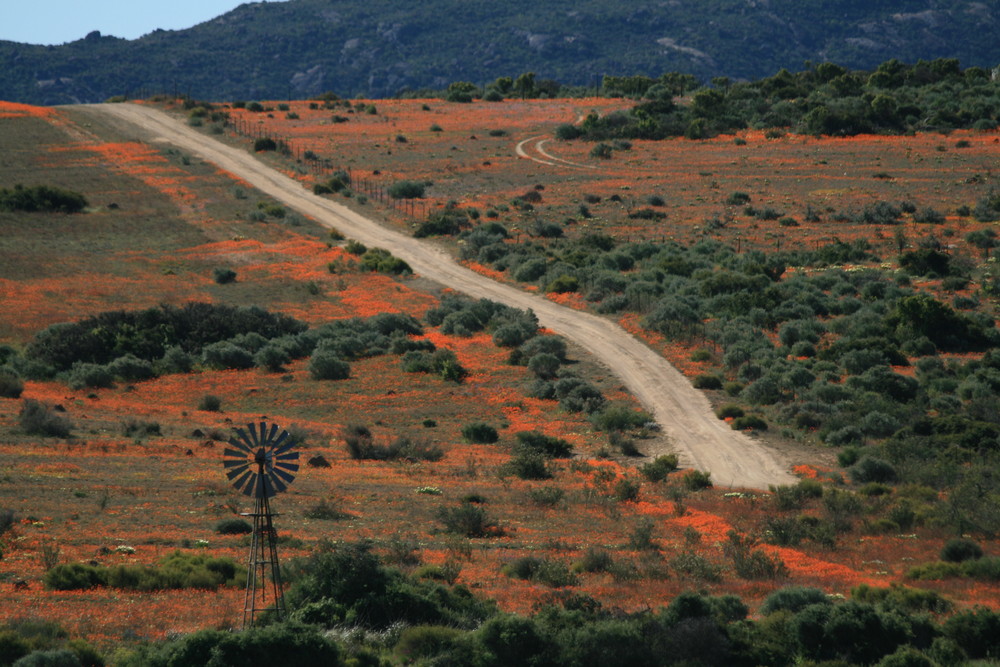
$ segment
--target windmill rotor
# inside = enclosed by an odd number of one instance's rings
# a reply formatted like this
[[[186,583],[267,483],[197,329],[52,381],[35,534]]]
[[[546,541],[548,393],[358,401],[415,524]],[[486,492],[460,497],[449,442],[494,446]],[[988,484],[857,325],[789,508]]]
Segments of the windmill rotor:
[[[236,434],[230,438],[223,453],[226,475],[234,487],[249,497],[258,498],[270,498],[286,490],[293,480],[298,469],[299,452],[293,450],[295,442],[286,430],[281,430],[273,423],[269,429],[266,421],[258,424],[248,424],[246,429],[236,428]]]

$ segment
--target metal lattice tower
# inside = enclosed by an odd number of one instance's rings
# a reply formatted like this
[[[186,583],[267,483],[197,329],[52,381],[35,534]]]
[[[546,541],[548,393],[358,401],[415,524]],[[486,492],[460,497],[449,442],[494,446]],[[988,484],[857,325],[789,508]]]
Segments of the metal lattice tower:
[[[273,517],[279,516],[271,511],[270,498],[287,489],[299,467],[296,462],[300,454],[292,450],[294,442],[286,431],[279,432],[278,426],[260,422],[259,426],[249,423],[246,430],[235,428],[236,434],[230,438],[224,453],[224,465],[227,477],[236,489],[254,498],[254,512],[240,514],[254,519],[247,565],[247,583],[244,606],[243,627],[253,626],[257,616],[270,608],[281,619],[285,614],[282,583],[277,550],[277,535],[273,525]]]

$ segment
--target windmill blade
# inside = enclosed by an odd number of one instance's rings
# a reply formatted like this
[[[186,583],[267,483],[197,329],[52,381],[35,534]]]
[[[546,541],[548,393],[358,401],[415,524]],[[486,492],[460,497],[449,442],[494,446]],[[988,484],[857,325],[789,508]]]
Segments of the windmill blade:
[[[276,474],[271,474],[276,471],[273,471],[267,475],[268,482],[271,487],[274,491],[276,493],[284,492],[287,488],[288,485],[279,478]]]
[[[272,477],[283,480],[286,484],[290,484],[294,480],[295,476],[289,472],[284,471],[277,468],[273,468],[269,473]],[[281,489],[282,491],[285,489]]]
[[[299,452],[287,452],[279,453],[275,452],[274,457],[275,461],[285,461],[298,460],[299,456]]]
[[[248,471],[250,465],[245,464],[226,473],[226,475],[229,480],[232,480],[244,473]]]
[[[247,430],[249,434],[249,441],[251,444],[251,449],[255,449],[260,447],[260,443],[256,431],[256,427],[252,422],[247,425]]]
[[[295,445],[294,437],[292,439],[287,431],[282,431],[274,441],[272,444],[272,449],[277,453],[286,451]]]
[[[288,453],[295,445],[294,440],[290,440],[283,445],[279,447],[274,447],[274,453],[276,457]],[[297,456],[297,452],[295,455]]]
[[[278,428],[277,424],[272,424],[270,430],[267,435],[266,439],[264,439],[265,444],[274,447],[277,443],[274,442],[277,434]],[[263,430],[265,425],[262,421],[261,426],[263,436]]]
[[[248,452],[252,450],[252,443],[250,438],[246,432],[242,429],[237,427],[235,430],[237,435],[236,438],[230,438],[230,444],[244,449]]]
[[[293,464],[284,462],[276,462],[272,468],[276,470],[280,469],[287,472],[293,473],[298,471],[300,467],[296,464]]]
[[[242,475],[235,481],[233,482],[233,486],[238,490],[248,495],[249,495],[245,489],[247,482],[254,474],[250,469],[244,471]]]
[[[229,465],[233,461],[246,461],[249,452],[241,450],[227,449],[223,451],[223,456],[227,459],[224,464]]]

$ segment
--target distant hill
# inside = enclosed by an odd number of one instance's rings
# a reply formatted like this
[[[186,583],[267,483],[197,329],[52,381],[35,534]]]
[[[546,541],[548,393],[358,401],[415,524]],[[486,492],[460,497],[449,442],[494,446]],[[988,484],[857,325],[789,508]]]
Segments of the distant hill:
[[[0,41],[0,99],[39,104],[103,101],[113,95],[176,91],[205,99],[279,99],[309,96],[329,91],[345,96],[389,97],[407,89],[440,88],[457,79],[480,84],[529,71],[564,84],[595,85],[604,74],[657,76],[668,71],[691,73],[703,81],[719,75],[741,80],[765,77],[783,68],[800,71],[807,62],[835,62],[850,68],[870,69],[891,57],[910,63],[919,59],[958,58],[962,66],[992,68],[1000,64],[1000,7],[995,0],[728,0],[509,0],[500,3],[481,0],[292,0],[280,3],[249,3],[215,19],[186,30],[154,32],[133,41],[92,33],[80,40],[60,46],[40,46]]]

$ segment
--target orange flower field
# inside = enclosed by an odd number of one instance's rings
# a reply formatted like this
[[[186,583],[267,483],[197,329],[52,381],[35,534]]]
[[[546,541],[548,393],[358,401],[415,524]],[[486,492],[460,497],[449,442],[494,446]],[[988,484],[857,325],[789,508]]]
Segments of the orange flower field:
[[[21,398],[0,398],[0,509],[12,509],[18,521],[0,540],[0,622],[28,617],[54,620],[103,649],[208,628],[231,628],[242,621],[243,589],[139,593],[108,588],[66,592],[45,590],[42,577],[54,563],[152,563],[177,549],[245,560],[247,539],[217,533],[216,523],[252,509],[252,502],[227,485],[221,453],[233,428],[264,419],[303,434],[301,469],[290,490],[274,499],[282,560],[307,556],[322,541],[369,541],[389,560],[404,543],[424,565],[457,564],[458,582],[510,611],[528,612],[553,596],[553,588],[504,575],[503,567],[526,554],[578,565],[589,549],[607,550],[624,568],[616,573],[578,571],[574,589],[625,612],[660,607],[685,589],[740,595],[754,610],[774,588],[801,584],[846,597],[859,584],[920,586],[937,591],[961,607],[1000,604],[1000,584],[965,580],[913,581],[905,576],[911,566],[935,560],[949,534],[934,526],[887,534],[863,516],[830,548],[810,539],[792,547],[763,544],[776,513],[774,495],[764,490],[686,487],[684,470],[652,482],[638,471],[650,459],[612,455],[607,436],[583,416],[524,393],[534,377],[485,333],[458,338],[428,325],[420,337],[454,353],[469,375],[462,384],[403,370],[399,355],[352,360],[349,379],[314,381],[305,358],[287,364],[284,372],[199,370],[100,389],[72,389],[62,381],[26,381]],[[800,219],[807,204],[824,210],[857,207],[881,197],[912,197],[949,210],[978,196],[965,178],[985,171],[996,154],[996,134],[958,133],[949,136],[766,139],[759,132],[698,142],[639,142],[599,166],[586,145],[554,140],[553,128],[589,112],[623,108],[623,100],[595,99],[461,104],[432,100],[374,100],[377,113],[291,102],[293,113],[228,111],[256,131],[289,139],[297,156],[309,150],[343,168],[382,180],[429,179],[429,207],[453,201],[487,210],[542,185],[535,212],[503,211],[499,220],[526,235],[537,216],[565,218],[591,193],[602,197],[576,231],[686,242],[707,234],[706,219],[732,216],[718,236],[751,249],[862,237],[889,247],[893,233],[846,223],[803,223],[795,232],[726,209],[725,195],[742,189]],[[0,103],[0,148],[23,155],[22,166],[0,165],[2,182],[55,182],[87,193],[87,213],[30,218],[0,213],[0,343],[21,350],[45,327],[108,311],[202,302],[260,306],[317,325],[340,319],[401,312],[420,318],[447,292],[423,279],[366,273],[325,229],[292,211],[262,215],[274,202],[211,165],[156,145],[138,144],[106,127],[86,127],[77,111]],[[435,462],[353,460],[340,437],[345,425],[366,423],[380,443],[402,435],[441,446],[445,456]],[[554,479],[528,482],[506,472],[517,432],[538,431],[572,443],[575,457],[554,461]],[[472,540],[445,532],[438,513],[477,493],[500,533]],[[726,549],[732,530],[788,569],[777,579],[752,581],[736,576]],[[71,438],[44,438],[25,434],[17,421],[25,398],[47,403],[73,423]],[[620,323],[693,377],[706,371],[706,362],[690,360],[702,341],[680,344],[640,329],[638,315]],[[612,399],[639,408],[611,372],[569,347],[576,369]],[[793,451],[796,476],[843,484],[829,451]],[[666,199],[666,221],[629,220],[625,214],[654,193]],[[501,436],[497,444],[468,444],[461,427],[478,420],[495,426]],[[413,223],[407,216],[369,202],[364,210],[399,228]],[[337,521],[305,516],[323,500],[347,514]],[[704,569],[680,576],[671,564],[696,555]],[[289,163],[307,187],[321,178],[293,157]],[[586,308],[579,293],[548,296],[569,308]],[[126,427],[133,421],[158,424],[160,433],[136,435]],[[803,517],[821,516],[824,504],[812,498],[799,511]],[[236,271],[236,281],[223,285],[212,278],[219,266]],[[221,411],[198,409],[206,394],[220,398]],[[538,489],[562,489],[556,502],[539,502]],[[635,441],[641,451],[663,436],[649,431]],[[619,495],[625,481],[639,485],[634,498]],[[913,239],[929,232],[912,224],[904,232]],[[481,274],[504,279],[489,267],[469,265]],[[305,464],[320,455],[331,467]],[[972,146],[952,148],[960,136]]]

